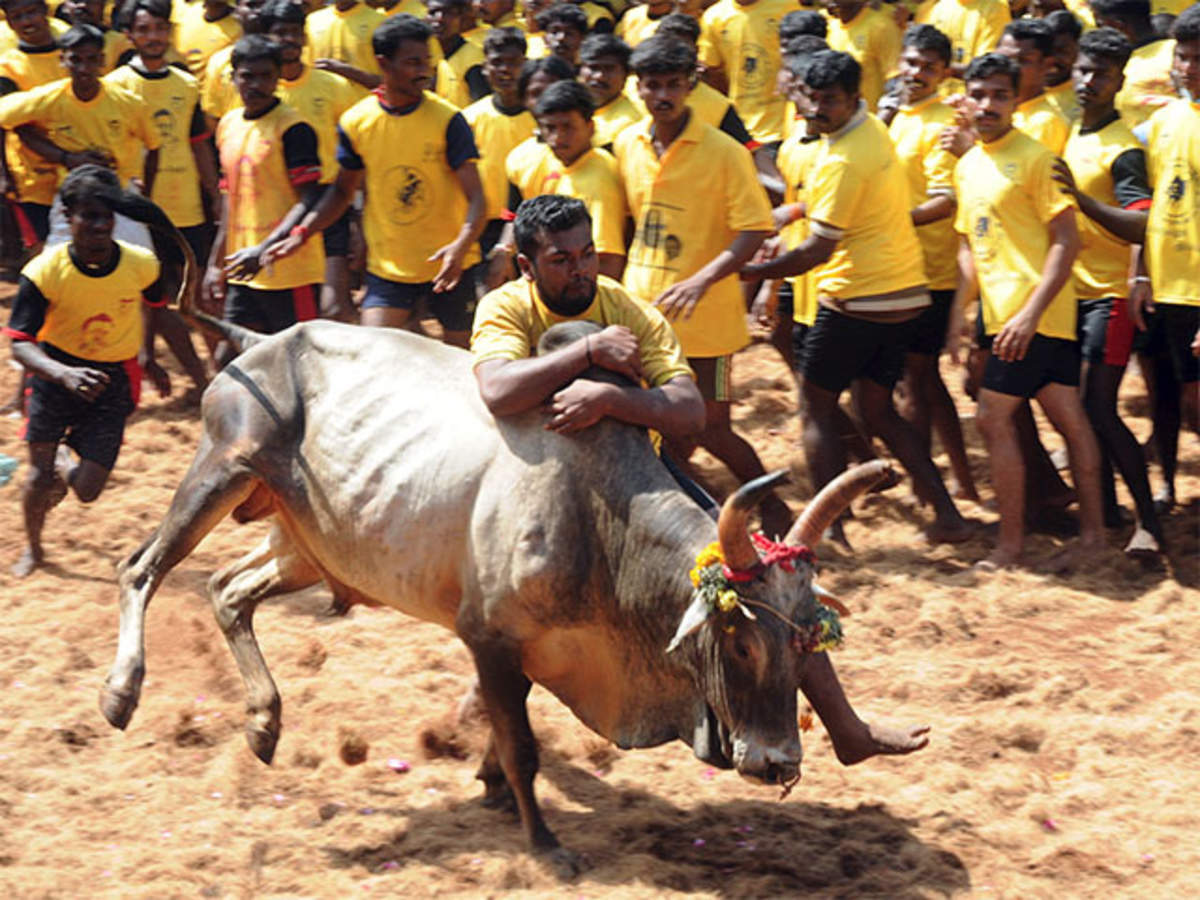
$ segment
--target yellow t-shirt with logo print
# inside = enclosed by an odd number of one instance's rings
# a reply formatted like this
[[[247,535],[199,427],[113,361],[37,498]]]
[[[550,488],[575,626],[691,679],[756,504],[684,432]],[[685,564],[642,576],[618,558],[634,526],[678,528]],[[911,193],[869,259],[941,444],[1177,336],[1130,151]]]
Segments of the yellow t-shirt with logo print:
[[[1005,0],[935,0],[919,7],[915,16],[915,22],[934,26],[949,38],[952,48],[952,63],[965,68],[973,59],[996,48],[1011,17],[1009,5]],[[961,81],[954,80],[954,85],[961,89]]]
[[[835,15],[829,16],[827,42],[831,49],[847,53],[859,63],[861,68],[860,94],[872,110],[876,107],[883,92],[885,82],[894,72],[900,53],[901,34],[889,10],[876,10],[865,4],[852,20],[844,23]]]
[[[954,228],[968,239],[979,282],[985,334],[994,335],[1022,308],[1040,281],[1050,242],[1049,221],[1075,205],[1052,178],[1053,153],[1032,138],[1015,128],[991,143],[977,143],[958,162],[954,176],[958,208]],[[1076,341],[1076,294],[1070,278],[1041,316],[1036,332],[1048,337]]]
[[[913,106],[901,106],[889,127],[898,157],[905,172],[909,189],[909,203],[913,209],[939,193],[953,195],[953,172],[957,161],[953,155],[940,147],[939,140],[943,130],[954,125],[955,111],[934,95]],[[953,216],[948,217],[916,227],[916,232],[922,248],[926,276],[931,290],[953,290],[957,283],[956,255],[958,239],[953,226]]]
[[[5,145],[6,160],[20,201],[42,204],[48,206],[52,204],[58,181],[57,167],[24,145],[15,132],[6,134]],[[64,74],[57,46],[29,49],[18,45],[0,54],[0,78],[10,79],[20,92],[61,79]]]
[[[745,147],[693,115],[660,160],[651,142],[651,118],[625,129],[618,137],[614,148],[629,208],[636,226],[623,281],[630,293],[644,302],[654,302],[664,290],[696,273],[729,246],[740,231],[775,231],[768,197],[758,181],[753,157]],[[738,276],[733,273],[713,286],[699,301],[690,318],[671,322],[688,357],[709,358],[731,354],[750,342]]]
[[[79,100],[72,91],[70,78],[47,84],[0,98],[0,128],[13,129],[26,124],[38,125],[57,146],[68,152],[96,151],[106,154],[113,160],[115,169],[123,184],[128,184],[131,179],[144,177],[144,151],[158,149],[161,145],[160,133],[153,123],[151,112],[140,99],[119,88],[101,81],[98,95],[87,101]],[[65,176],[65,169],[59,168],[59,179]]]
[[[628,213],[621,179],[614,156],[599,148],[589,149],[569,166],[564,166],[547,144],[536,144],[536,152],[518,154],[506,168],[507,181],[516,187],[523,200],[543,194],[553,194],[574,197],[585,203],[592,221],[592,230],[596,252],[623,255],[626,251],[624,236],[625,222]]]
[[[602,275],[598,277],[595,297],[587,309],[575,316],[563,316],[553,312],[544,304],[534,283],[522,277],[509,282],[485,295],[476,308],[471,344],[474,367],[491,359],[518,360],[532,356],[542,335],[554,325],[569,321],[591,321],[603,326],[619,325],[627,328],[636,336],[646,382],[652,387],[659,387],[677,377],[695,378],[678,339],[665,319],[657,310],[630,297],[618,282]]]
[[[117,240],[119,258],[114,270],[102,276],[90,276],[71,260],[69,241],[46,249],[22,268],[21,275],[33,283],[48,302],[45,318],[36,338],[76,357],[97,362],[121,362],[137,357],[143,341],[142,292],[158,280],[160,265],[153,252]]]
[[[733,0],[719,0],[705,11],[701,19],[702,31],[698,45],[699,61],[708,68],[722,68],[728,78],[729,96],[752,137],[761,144],[782,140],[786,101],[776,93],[776,78],[781,65],[779,38],[779,22],[787,13],[799,8],[793,0],[761,0],[744,7]]]
[[[1153,195],[1147,226],[1145,249],[1146,262],[1153,286],[1155,301],[1161,303],[1200,306],[1200,169],[1200,103],[1179,99],[1158,111],[1147,121],[1147,167]]]
[[[360,101],[343,115],[339,123],[340,141],[339,160],[344,167],[364,168],[366,200],[362,216],[367,246],[367,271],[381,278],[402,283],[432,282],[441,264],[428,258],[457,237],[468,212],[468,201],[449,162],[447,131],[456,115],[470,134],[462,114],[451,104],[426,90],[420,103],[409,111],[387,110],[375,93]],[[478,243],[472,243],[463,262],[468,267],[480,261]],[[475,151],[467,159],[478,159]]]
[[[463,113],[474,134],[480,158],[477,164],[486,199],[486,217],[490,220],[500,219],[507,208],[509,182],[506,173],[506,162],[510,152],[533,134],[537,124],[530,112],[523,107],[506,112],[496,106],[495,95],[489,95],[468,106]]]

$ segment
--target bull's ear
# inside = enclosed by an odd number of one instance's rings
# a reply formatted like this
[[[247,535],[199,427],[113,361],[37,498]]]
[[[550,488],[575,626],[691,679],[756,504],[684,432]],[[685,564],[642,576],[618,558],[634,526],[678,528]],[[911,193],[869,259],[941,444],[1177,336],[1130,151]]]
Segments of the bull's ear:
[[[670,653],[687,637],[699,629],[709,618],[712,614],[712,609],[700,596],[696,596],[683,615],[676,632],[665,652]]]

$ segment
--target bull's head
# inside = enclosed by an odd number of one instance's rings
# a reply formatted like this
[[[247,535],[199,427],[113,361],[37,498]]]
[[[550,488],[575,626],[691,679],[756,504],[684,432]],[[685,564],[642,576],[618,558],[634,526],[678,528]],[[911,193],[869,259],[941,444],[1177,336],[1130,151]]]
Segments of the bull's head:
[[[797,691],[814,626],[831,618],[821,604],[846,615],[845,607],[813,583],[814,570],[811,553],[785,549],[815,546],[824,532],[854,498],[891,472],[887,463],[880,461],[852,469],[824,488],[805,510],[773,555],[787,560],[783,565],[765,565],[748,531],[748,514],[767,491],[788,478],[785,470],[747,483],[723,505],[717,531],[727,577],[732,575],[737,597],[724,595],[729,602],[714,604],[701,585],[667,649],[672,653],[689,635],[696,635],[696,674],[714,718],[704,744],[714,744],[742,775],[769,783],[788,783],[798,777],[802,754],[797,723]]]

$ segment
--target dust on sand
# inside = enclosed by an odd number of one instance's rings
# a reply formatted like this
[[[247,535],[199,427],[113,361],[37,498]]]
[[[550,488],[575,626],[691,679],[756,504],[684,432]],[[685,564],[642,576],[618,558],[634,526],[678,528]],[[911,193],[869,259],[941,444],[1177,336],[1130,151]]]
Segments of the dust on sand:
[[[256,629],[284,699],[284,731],[273,767],[260,764],[242,740],[242,684],[204,599],[207,577],[261,538],[265,526],[224,523],[168,579],[149,611],[146,679],[141,705],[125,733],[112,730],[97,712],[97,693],[115,651],[117,616],[114,566],[156,527],[197,443],[196,413],[149,396],[134,418],[108,492],[89,509],[71,498],[51,514],[47,531],[48,568],[19,583],[6,575],[22,544],[16,485],[0,491],[0,610],[0,882],[6,896],[78,898],[434,896],[841,896],[1186,896],[1200,893],[1200,766],[1199,576],[1200,448],[1184,435],[1179,488],[1185,505],[1167,523],[1171,562],[1150,569],[1120,556],[1123,533],[1110,532],[1111,560],[1066,578],[1025,572],[980,577],[970,569],[988,550],[982,539],[957,547],[924,547],[906,485],[859,503],[848,530],[856,555],[821,547],[825,582],[854,609],[836,663],[857,707],[869,720],[933,725],[931,746],[915,756],[840,767],[819,724],[806,736],[804,780],[788,798],[704,766],[681,744],[623,753],[588,731],[550,695],[535,687],[529,708],[543,750],[539,793],[550,825],[566,845],[587,855],[592,868],[568,889],[528,854],[515,821],[479,806],[474,772],[485,736],[447,724],[472,675],[467,653],[449,633],[389,611],[357,608],[344,617],[328,615],[328,593],[314,589],[263,606]],[[758,344],[738,358],[736,422],[771,466],[792,465],[799,478],[786,497],[796,510],[806,495],[791,379],[770,348]],[[1147,426],[1140,380],[1130,377],[1123,405],[1142,438]],[[0,452],[25,459],[16,420],[0,420]],[[1033,560],[1050,556],[1062,540],[1039,535],[1029,546]],[[972,463],[983,480],[987,459],[967,420]],[[15,376],[5,368],[0,396],[10,396]]]

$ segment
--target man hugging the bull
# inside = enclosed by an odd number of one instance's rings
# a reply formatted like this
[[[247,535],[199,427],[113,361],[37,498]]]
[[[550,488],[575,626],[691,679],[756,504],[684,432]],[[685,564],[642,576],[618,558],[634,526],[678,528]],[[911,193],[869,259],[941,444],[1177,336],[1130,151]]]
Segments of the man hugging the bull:
[[[704,403],[673,329],[656,309],[633,300],[616,281],[600,276],[589,216],[582,201],[565,196],[541,195],[521,203],[515,219],[517,262],[521,277],[486,295],[477,307],[471,341],[476,376],[484,403],[496,417],[512,416],[542,405],[548,416],[546,427],[564,434],[578,432],[608,416],[680,438],[701,431],[704,425]],[[840,762],[849,765],[879,754],[905,754],[926,746],[928,727],[891,729],[865,724],[851,708],[826,652],[809,655],[800,688],[828,731]],[[601,329],[565,345],[533,357],[543,334],[556,324],[569,321],[592,322]],[[683,488],[715,515],[715,502],[663,460]],[[578,377],[599,368],[629,379],[596,380]]]

